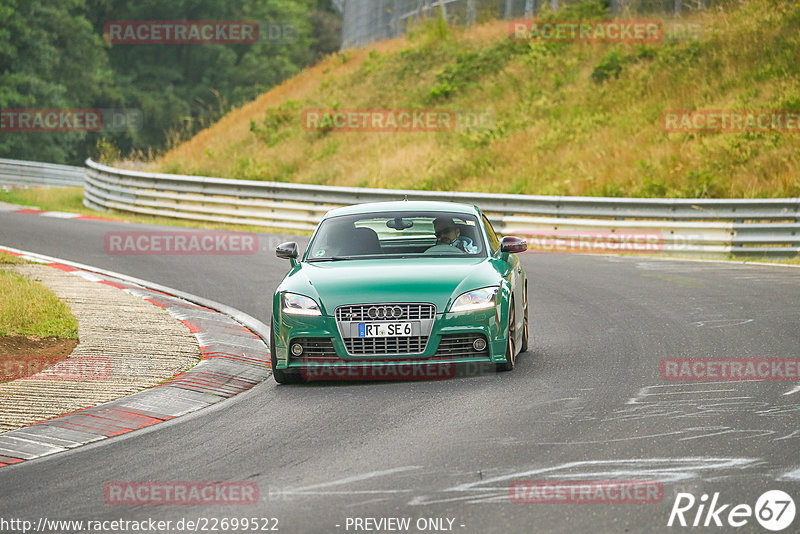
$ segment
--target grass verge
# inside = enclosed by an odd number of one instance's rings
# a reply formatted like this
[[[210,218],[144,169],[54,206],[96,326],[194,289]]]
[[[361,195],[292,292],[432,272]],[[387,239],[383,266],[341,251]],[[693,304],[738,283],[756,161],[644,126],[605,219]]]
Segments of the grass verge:
[[[66,339],[78,339],[78,323],[68,306],[59,299],[54,293],[39,283],[11,270],[0,269],[0,336],[23,336],[52,337]]]
[[[29,263],[21,258],[5,252],[0,251],[0,265],[16,264],[20,264]]]
[[[619,197],[678,198],[775,198],[800,196],[800,135],[788,130],[745,131],[738,133],[666,129],[662,124],[663,112],[682,110],[783,110],[795,114],[800,104],[800,31],[800,9],[792,2],[773,0],[721,1],[702,11],[673,20],[657,14],[671,30],[657,43],[510,41],[507,21],[490,22],[467,30],[428,22],[403,37],[334,55],[228,115],[149,165],[150,171],[310,184],[434,190]],[[488,119],[480,127],[435,131],[381,133],[340,131],[303,121],[304,110],[397,109],[407,108],[458,112],[471,110]],[[566,4],[560,12],[542,15],[557,20],[605,19],[610,17],[607,2],[586,1]],[[676,31],[689,23],[699,31]]]

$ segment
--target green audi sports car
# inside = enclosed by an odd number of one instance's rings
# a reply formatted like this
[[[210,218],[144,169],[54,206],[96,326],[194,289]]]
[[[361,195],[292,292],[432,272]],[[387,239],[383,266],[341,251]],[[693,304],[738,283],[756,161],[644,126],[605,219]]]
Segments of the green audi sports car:
[[[485,215],[476,207],[446,202],[399,201],[355,205],[331,210],[318,225],[302,258],[295,242],[278,245],[276,256],[289,260],[292,266],[274,294],[271,322],[271,356],[273,375],[278,383],[299,382],[314,376],[327,376],[320,370],[328,370],[330,378],[354,378],[353,369],[375,371],[371,376],[427,376],[415,369],[427,366],[478,363],[501,370],[513,370],[517,354],[528,349],[528,291],[526,275],[515,253],[526,251],[526,241],[509,235],[500,240]]]

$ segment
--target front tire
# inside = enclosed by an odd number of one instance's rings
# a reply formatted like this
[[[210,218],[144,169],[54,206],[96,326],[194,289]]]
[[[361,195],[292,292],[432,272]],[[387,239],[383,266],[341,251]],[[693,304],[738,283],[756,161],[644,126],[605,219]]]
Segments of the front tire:
[[[514,303],[512,299],[509,306],[508,329],[508,341],[506,349],[505,361],[501,363],[496,364],[496,372],[504,372],[511,371],[515,368],[516,350],[515,341],[516,333],[514,328],[515,322],[515,316]]]
[[[275,346],[274,323],[274,319],[271,319],[270,328],[270,344],[271,364],[273,376],[275,380],[278,384],[295,384],[303,382],[302,378],[300,374],[290,373],[277,368],[277,360]]]

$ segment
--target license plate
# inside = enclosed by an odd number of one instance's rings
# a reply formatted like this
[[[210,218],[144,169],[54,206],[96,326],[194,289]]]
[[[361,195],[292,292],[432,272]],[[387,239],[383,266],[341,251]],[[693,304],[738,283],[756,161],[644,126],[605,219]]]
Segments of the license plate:
[[[396,323],[358,323],[358,336],[362,338],[379,337],[407,337],[412,335],[412,323],[408,322],[400,322]]]

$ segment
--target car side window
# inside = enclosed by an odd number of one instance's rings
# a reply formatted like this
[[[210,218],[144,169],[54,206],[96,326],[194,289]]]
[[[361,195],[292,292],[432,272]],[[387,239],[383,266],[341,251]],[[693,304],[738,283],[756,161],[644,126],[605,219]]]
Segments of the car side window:
[[[493,253],[497,252],[500,247],[500,241],[491,224],[484,214],[483,216],[482,216],[486,232],[492,252]]]

